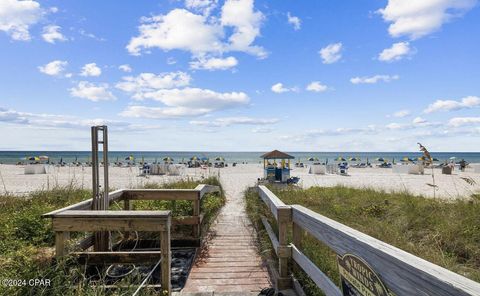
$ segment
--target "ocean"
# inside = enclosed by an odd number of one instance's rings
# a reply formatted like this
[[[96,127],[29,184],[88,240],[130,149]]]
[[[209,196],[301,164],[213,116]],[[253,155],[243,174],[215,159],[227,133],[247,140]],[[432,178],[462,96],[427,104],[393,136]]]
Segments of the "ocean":
[[[137,162],[143,159],[147,162],[161,161],[165,157],[170,157],[174,159],[174,162],[186,161],[195,156],[199,158],[208,158],[212,160],[219,156],[223,157],[227,163],[235,162],[240,163],[244,162],[249,163],[258,163],[261,161],[260,157],[264,152],[189,152],[167,151],[110,151],[109,156],[110,162],[123,161],[132,154]],[[362,162],[366,162],[367,158],[371,162],[375,162],[375,159],[381,157],[391,161],[400,161],[403,157],[416,158],[423,155],[419,152],[291,152],[285,151],[295,157],[295,162],[298,161],[306,162],[308,158],[312,157],[317,158],[322,162],[326,160],[331,161],[340,156],[346,158],[353,157],[360,158]],[[51,162],[57,162],[62,161],[68,163],[75,161],[84,162],[91,160],[91,151],[0,151],[0,163],[5,164],[14,164],[20,161],[25,161],[24,157],[45,155],[49,157]],[[468,162],[473,163],[480,163],[480,152],[431,152],[432,156],[440,161],[450,160],[451,157],[455,157],[456,162],[464,159]]]

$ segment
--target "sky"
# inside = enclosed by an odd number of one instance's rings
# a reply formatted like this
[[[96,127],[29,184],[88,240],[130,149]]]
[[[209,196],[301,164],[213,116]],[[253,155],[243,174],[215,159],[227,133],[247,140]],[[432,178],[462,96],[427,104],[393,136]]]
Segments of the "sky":
[[[105,124],[109,127],[110,150],[175,151],[263,151],[274,149],[294,151],[417,151],[419,141],[431,151],[480,151],[480,6],[477,0],[333,0],[281,1],[251,0],[138,0],[134,1],[50,0],[0,0],[0,150],[90,150],[90,126]]]

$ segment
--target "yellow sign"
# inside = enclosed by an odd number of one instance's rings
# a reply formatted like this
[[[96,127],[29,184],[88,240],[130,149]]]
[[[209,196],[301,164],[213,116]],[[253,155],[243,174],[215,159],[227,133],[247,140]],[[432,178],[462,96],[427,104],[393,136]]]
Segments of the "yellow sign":
[[[342,257],[338,256],[338,264],[343,294],[345,296],[394,296],[394,294],[388,290],[380,278],[364,260],[352,254],[346,254]]]

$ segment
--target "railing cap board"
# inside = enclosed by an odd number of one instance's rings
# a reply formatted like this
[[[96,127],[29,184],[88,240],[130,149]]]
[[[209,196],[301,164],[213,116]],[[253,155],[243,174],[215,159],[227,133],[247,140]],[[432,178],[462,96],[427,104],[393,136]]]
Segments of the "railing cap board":
[[[286,206],[278,197],[265,186],[261,185],[257,188],[259,188],[259,194],[261,198],[267,205],[270,209],[276,220],[278,220],[278,208]]]
[[[59,213],[64,211],[89,209],[91,207],[92,199],[92,198],[85,200],[69,206],[59,209],[50,212],[42,215],[43,218],[49,218],[54,216]],[[124,189],[118,189],[120,190],[116,190],[109,193],[109,202],[121,199],[122,196],[124,192]]]
[[[440,296],[480,295],[480,284],[432,263],[404,251],[347,226],[319,214],[300,205],[292,205],[292,213],[293,221],[306,230],[312,235],[332,249],[339,255],[350,253],[362,257],[378,273],[389,289],[397,295],[436,295]]]
[[[115,211],[107,210],[103,211],[81,210],[72,210],[58,213],[55,217],[62,218],[163,218],[168,219],[171,215],[171,211]]]
[[[220,191],[220,187],[218,186],[206,184],[200,184],[196,186],[195,190],[199,191],[199,198],[202,199],[205,194],[213,192],[218,192]]]

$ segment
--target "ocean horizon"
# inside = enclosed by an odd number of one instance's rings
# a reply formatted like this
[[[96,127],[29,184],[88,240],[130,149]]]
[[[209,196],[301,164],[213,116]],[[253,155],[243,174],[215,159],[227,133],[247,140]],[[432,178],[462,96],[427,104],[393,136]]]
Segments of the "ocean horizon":
[[[111,162],[116,161],[123,161],[128,157],[132,155],[137,162],[143,160],[147,162],[161,161],[165,157],[171,157],[176,162],[185,161],[193,157],[213,159],[219,156],[224,158],[227,163],[237,162],[256,163],[261,161],[260,156],[267,151],[247,152],[215,151],[115,151],[109,151],[109,158]],[[415,159],[422,156],[422,152],[347,152],[343,151],[331,152],[324,152],[316,151],[306,152],[284,151],[295,157],[295,161],[299,161],[306,162],[308,158],[312,157],[317,158],[321,161],[327,160],[331,161],[340,156],[347,159],[351,157],[360,158],[361,162],[369,161],[374,162],[376,158],[383,158],[389,161],[399,161],[405,157]],[[25,157],[47,155],[52,163],[62,161],[68,163],[75,161],[84,162],[89,161],[91,156],[91,151],[32,151],[0,151],[0,163],[5,164],[15,164],[25,159]],[[480,152],[431,152],[432,157],[436,158],[441,162],[446,161],[450,161],[453,156],[457,162],[462,159],[468,162],[473,163],[480,163]]]

